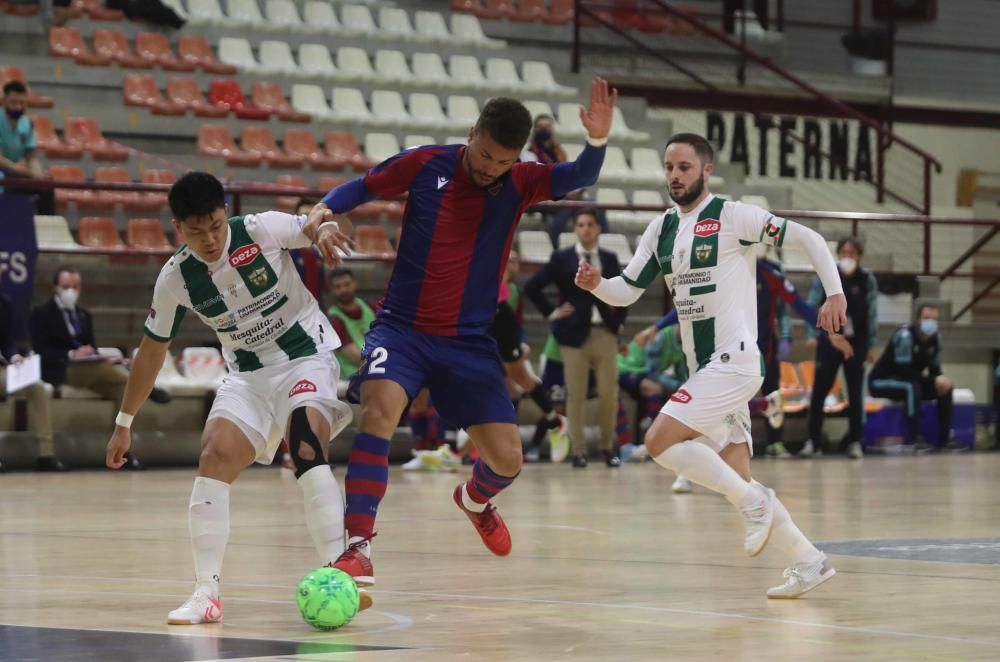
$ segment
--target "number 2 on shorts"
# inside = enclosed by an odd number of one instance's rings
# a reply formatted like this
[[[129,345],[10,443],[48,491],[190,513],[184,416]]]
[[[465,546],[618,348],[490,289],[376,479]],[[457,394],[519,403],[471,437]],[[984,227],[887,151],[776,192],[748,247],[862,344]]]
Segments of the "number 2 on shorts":
[[[380,366],[388,359],[388,351],[383,347],[377,347],[372,352],[368,372],[369,375],[378,374],[383,374],[386,372],[386,368]]]

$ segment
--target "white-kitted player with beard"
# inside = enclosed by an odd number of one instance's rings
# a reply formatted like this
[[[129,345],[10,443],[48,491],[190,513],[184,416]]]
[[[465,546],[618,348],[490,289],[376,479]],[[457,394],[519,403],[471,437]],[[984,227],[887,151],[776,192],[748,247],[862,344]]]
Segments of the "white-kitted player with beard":
[[[663,276],[677,306],[683,346],[691,377],[668,401],[646,434],[645,444],[650,456],[661,465],[725,496],[742,514],[745,526],[744,550],[753,558],[771,541],[788,564],[783,585],[768,589],[768,598],[797,598],[836,574],[828,559],[802,534],[772,490],[753,480],[750,471],[752,448],[748,402],[762,385],[764,364],[757,346],[755,243],[800,248],[807,253],[829,297],[819,312],[819,326],[833,334],[846,320],[846,304],[836,266],[822,236],[808,228],[748,204],[726,201],[709,193],[706,183],[713,170],[713,148],[701,135],[682,133],[671,137],[665,149],[664,164],[670,195],[677,205],[656,218],[645,231],[634,257],[619,277],[605,279],[590,265],[581,261],[576,283],[612,306],[630,306],[657,277]]]
[[[191,493],[189,515],[196,581],[193,596],[168,615],[169,624],[194,624],[222,621],[219,579],[229,534],[229,485],[255,460],[269,464],[282,436],[287,439],[298,482],[303,492],[306,524],[323,564],[332,563],[344,550],[344,501],[327,460],[327,442],[351,422],[351,409],[336,398],[339,367],[333,353],[341,342],[297,273],[288,250],[316,244],[330,266],[340,261],[337,249],[348,250],[348,241],[328,211],[314,210],[308,217],[271,212],[228,218],[223,186],[212,174],[193,172],[182,176],[169,191],[168,198],[176,230],[185,243],[164,265],[155,284],[151,309],[144,325],[144,336],[132,366],[115,429],[107,447],[106,466],[119,469],[131,444],[130,423],[149,394],[186,311],[192,310],[217,334],[229,372],[219,388],[203,432],[198,474]],[[366,594],[362,596],[362,609],[372,604]]]

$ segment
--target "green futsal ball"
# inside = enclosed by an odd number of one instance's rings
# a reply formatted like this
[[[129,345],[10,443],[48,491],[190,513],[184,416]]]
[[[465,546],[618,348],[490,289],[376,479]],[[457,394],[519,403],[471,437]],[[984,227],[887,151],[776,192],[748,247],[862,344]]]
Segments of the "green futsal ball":
[[[347,625],[359,610],[359,595],[357,586],[353,578],[343,571],[329,567],[322,567],[305,575],[297,587],[296,602],[301,616],[308,624],[320,630],[333,630]]]

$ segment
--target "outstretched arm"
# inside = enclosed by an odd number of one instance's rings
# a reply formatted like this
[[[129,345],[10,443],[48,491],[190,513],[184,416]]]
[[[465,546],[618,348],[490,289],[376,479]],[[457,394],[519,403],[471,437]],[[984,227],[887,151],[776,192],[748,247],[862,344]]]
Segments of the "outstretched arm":
[[[119,414],[114,431],[106,449],[106,464],[109,468],[117,469],[124,465],[125,461],[124,455],[131,445],[131,418],[136,415],[154,387],[156,378],[163,365],[169,346],[169,341],[161,342],[146,335],[142,339],[139,349],[131,365]],[[122,414],[127,418],[128,425],[122,425]]]

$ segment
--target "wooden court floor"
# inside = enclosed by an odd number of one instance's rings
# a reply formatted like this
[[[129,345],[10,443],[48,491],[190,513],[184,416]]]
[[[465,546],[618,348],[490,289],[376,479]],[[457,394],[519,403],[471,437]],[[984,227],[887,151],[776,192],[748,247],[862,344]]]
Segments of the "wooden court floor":
[[[1000,660],[1000,508],[1000,454],[966,455],[788,461],[754,460],[756,478],[776,488],[802,529],[829,550],[839,575],[800,601],[767,601],[765,588],[781,582],[782,565],[771,550],[754,561],[742,555],[739,518],[722,498],[701,490],[680,497],[670,494],[672,475],[653,464],[628,464],[615,471],[596,463],[581,471],[565,466],[529,465],[499,504],[513,535],[514,550],[508,558],[491,557],[451,500],[451,489],[469,470],[454,474],[414,474],[393,470],[375,541],[376,605],[339,632],[319,633],[301,622],[294,605],[294,589],[300,576],[317,564],[303,522],[299,489],[291,476],[267,467],[248,471],[233,487],[232,533],[223,576],[225,624],[187,627],[166,626],[165,614],[185,599],[192,587],[186,511],[193,472],[180,470],[117,474],[100,471],[55,475],[16,473],[0,476],[0,660],[80,661],[279,660]]]

